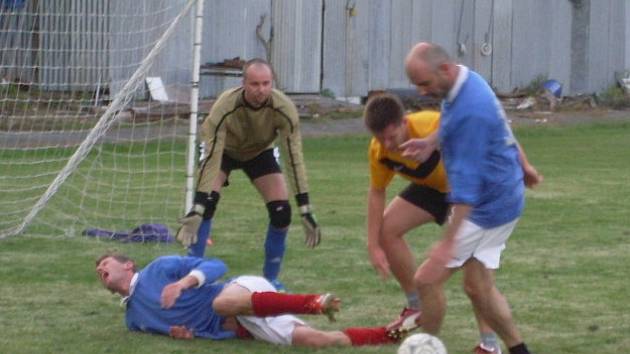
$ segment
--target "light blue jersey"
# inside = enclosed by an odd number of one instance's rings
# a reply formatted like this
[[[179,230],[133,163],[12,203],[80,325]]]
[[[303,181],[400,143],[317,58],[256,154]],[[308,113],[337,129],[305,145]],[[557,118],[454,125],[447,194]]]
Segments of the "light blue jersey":
[[[450,203],[471,205],[472,209],[469,220],[484,228],[492,228],[509,222],[519,217],[524,209],[524,189],[523,174],[516,141],[509,126],[504,112],[498,100],[487,83],[481,76],[460,65],[460,73],[455,85],[442,104],[442,115],[439,133],[441,150],[451,190],[448,197]]]
[[[228,271],[226,266],[221,260],[176,256],[164,256],[156,259],[138,273],[137,281],[132,286],[131,293],[126,304],[126,322],[129,329],[140,331],[164,334],[168,335],[170,327],[176,325],[184,326],[193,332],[195,337],[222,339],[235,337],[234,332],[222,329],[223,318],[215,313],[212,308],[212,302],[223,288],[224,284],[216,281]],[[206,279],[202,286],[185,290],[170,309],[161,309],[160,298],[163,288],[167,285],[177,281],[189,274],[193,270],[201,272]]]

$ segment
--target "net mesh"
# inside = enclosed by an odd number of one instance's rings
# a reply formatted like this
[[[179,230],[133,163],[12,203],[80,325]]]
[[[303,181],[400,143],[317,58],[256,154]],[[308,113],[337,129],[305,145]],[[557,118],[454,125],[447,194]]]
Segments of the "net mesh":
[[[143,223],[171,223],[182,212],[185,184],[186,140],[190,110],[190,77],[192,58],[181,53],[192,53],[191,25],[193,0],[56,0],[36,1],[0,0],[0,216],[0,238],[19,233],[26,227],[29,234],[53,234],[78,235],[86,228],[96,227],[115,230],[128,229]]]

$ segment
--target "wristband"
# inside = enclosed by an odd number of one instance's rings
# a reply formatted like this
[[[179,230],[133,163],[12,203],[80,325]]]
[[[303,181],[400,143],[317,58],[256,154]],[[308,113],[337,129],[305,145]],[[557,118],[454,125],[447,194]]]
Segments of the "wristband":
[[[310,204],[309,201],[309,197],[308,193],[304,192],[306,193],[299,193],[295,195],[295,197],[298,207],[307,206]]]

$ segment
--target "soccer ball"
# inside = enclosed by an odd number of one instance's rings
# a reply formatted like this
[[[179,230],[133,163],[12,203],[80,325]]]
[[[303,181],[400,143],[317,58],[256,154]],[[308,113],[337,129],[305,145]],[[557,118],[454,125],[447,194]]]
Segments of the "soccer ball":
[[[448,354],[445,347],[441,340],[434,336],[424,333],[419,333],[410,336],[405,339],[402,343],[398,349],[397,354]]]

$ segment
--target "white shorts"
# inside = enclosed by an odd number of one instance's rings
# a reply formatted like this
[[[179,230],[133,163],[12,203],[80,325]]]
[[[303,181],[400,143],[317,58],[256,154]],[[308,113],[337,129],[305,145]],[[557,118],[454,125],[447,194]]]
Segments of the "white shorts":
[[[275,344],[286,345],[292,345],[292,333],[297,325],[305,325],[305,322],[293,315],[279,315],[281,316],[269,317],[243,316],[237,316],[237,320],[252,334],[254,338]],[[259,276],[239,276],[231,281],[230,284],[237,284],[247,289],[252,292],[266,292],[268,291],[275,292],[276,290],[272,284],[264,278]]]
[[[454,257],[447,265],[448,268],[457,268],[462,266],[469,258],[474,258],[481,262],[487,269],[498,269],[499,267],[501,254],[509,237],[517,224],[518,219],[490,229],[485,229],[468,220],[464,220],[456,236]]]

